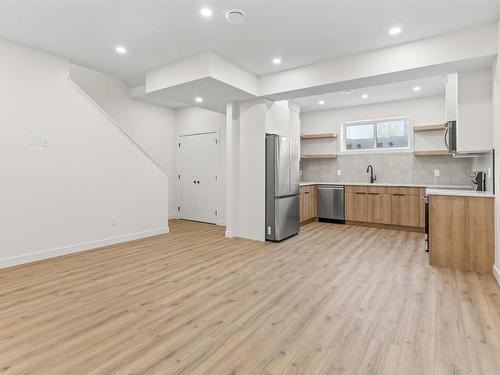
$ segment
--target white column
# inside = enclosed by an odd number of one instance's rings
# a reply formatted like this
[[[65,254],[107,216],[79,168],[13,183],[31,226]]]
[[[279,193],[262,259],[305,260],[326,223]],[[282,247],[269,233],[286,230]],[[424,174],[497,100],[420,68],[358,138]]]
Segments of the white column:
[[[225,236],[229,238],[235,237],[237,234],[237,223],[238,189],[239,139],[239,106],[235,103],[228,103],[226,111],[226,156],[225,160],[226,164],[226,227]]]

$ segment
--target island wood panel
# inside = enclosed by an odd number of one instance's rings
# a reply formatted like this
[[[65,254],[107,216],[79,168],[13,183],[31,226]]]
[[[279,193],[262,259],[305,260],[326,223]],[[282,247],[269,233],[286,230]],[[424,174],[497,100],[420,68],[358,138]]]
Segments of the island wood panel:
[[[466,197],[467,206],[466,227],[467,243],[466,264],[467,270],[472,270],[479,273],[491,273],[494,262],[494,198],[486,198]]]
[[[466,241],[465,232],[466,234],[465,199],[462,197],[446,196],[430,196],[429,239],[429,256],[430,264],[457,269],[465,269],[465,257]]]
[[[482,273],[491,273],[494,260],[494,231],[493,198],[482,198],[455,196],[445,196],[431,195],[429,199],[430,218],[429,227],[429,254],[430,264],[453,269],[457,269]]]

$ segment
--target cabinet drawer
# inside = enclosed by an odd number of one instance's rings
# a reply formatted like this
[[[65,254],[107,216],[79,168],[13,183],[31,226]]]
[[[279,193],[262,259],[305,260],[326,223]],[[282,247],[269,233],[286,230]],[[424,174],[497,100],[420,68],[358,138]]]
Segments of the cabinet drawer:
[[[418,195],[420,190],[420,188],[416,187],[390,187],[390,193],[395,194],[414,195]]]
[[[345,193],[357,193],[357,192],[361,193],[365,193],[368,191],[368,187],[366,186],[354,186],[350,185],[352,186],[345,186]]]
[[[367,192],[370,193],[378,193],[383,194],[390,193],[390,187],[380,186],[368,186],[367,188]]]
[[[300,186],[299,189],[299,193],[311,192],[312,191],[315,189],[316,185],[310,185],[306,186]]]

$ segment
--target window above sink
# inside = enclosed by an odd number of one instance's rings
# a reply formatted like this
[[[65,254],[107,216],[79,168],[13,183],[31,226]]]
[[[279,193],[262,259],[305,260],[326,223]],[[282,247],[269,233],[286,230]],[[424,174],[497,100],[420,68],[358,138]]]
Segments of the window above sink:
[[[342,129],[342,152],[347,153],[362,153],[377,152],[410,151],[411,143],[408,117],[397,117],[395,118],[389,118],[373,120],[351,121],[344,123]]]

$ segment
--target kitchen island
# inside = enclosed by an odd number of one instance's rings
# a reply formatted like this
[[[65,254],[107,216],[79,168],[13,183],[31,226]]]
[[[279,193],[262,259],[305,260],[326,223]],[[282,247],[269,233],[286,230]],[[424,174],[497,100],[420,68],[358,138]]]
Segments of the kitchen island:
[[[428,227],[429,249],[429,261],[431,265],[482,273],[492,273],[494,261],[494,195],[489,192],[481,192],[466,190],[427,189],[426,194],[429,198],[428,209],[429,223]]]

